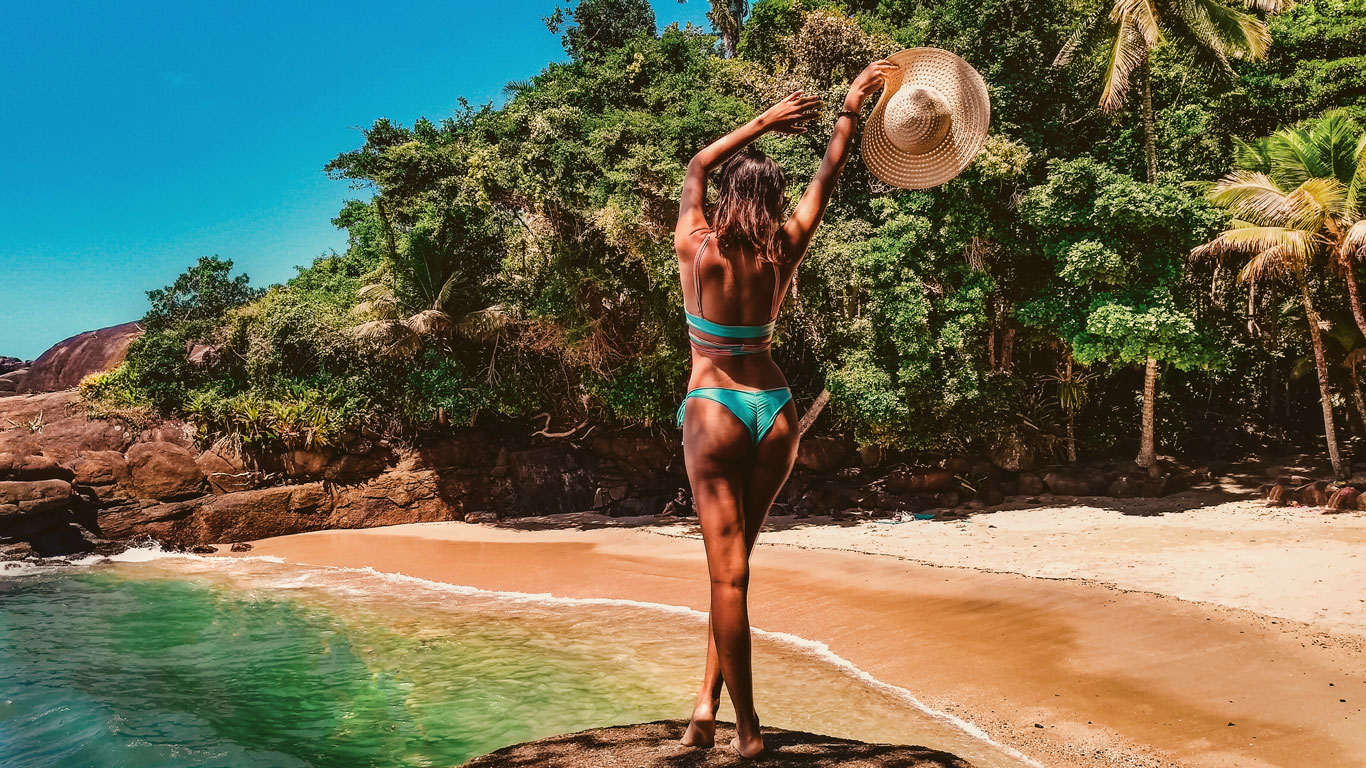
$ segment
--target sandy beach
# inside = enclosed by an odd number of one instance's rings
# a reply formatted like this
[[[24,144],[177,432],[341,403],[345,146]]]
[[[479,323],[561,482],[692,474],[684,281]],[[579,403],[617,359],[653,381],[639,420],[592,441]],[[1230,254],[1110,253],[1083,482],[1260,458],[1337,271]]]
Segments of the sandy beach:
[[[1337,515],[1191,493],[1157,500],[1031,507],[980,513],[966,519],[898,524],[775,517],[754,555],[751,612],[754,626],[822,642],[880,681],[906,688],[930,706],[970,721],[1000,741],[1049,766],[1358,766],[1366,764],[1366,644],[1365,563],[1354,553],[1366,539],[1366,516]],[[500,526],[437,523],[306,534],[259,541],[251,553],[316,565],[362,567],[490,589],[584,597],[618,598],[706,609],[705,561],[692,524],[575,515],[524,519]]]

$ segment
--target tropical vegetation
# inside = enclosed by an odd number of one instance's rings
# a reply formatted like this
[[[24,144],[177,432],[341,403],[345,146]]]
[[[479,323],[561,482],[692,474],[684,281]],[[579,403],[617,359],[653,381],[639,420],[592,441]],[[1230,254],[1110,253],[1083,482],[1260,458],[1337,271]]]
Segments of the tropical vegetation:
[[[301,446],[340,444],[361,433],[413,435],[471,425],[524,429],[533,416],[564,428],[587,422],[667,430],[689,367],[671,233],[684,166],[696,149],[798,87],[825,97],[825,116],[806,135],[760,142],[792,176],[794,196],[815,169],[846,82],[870,60],[904,47],[932,45],[955,51],[981,70],[991,90],[994,120],[984,152],[964,174],[937,190],[890,190],[852,161],[780,320],[775,349],[804,411],[829,399],[812,430],[891,450],[1029,457],[1042,461],[1125,454],[1151,466],[1159,453],[1231,458],[1300,446],[1326,448],[1345,473],[1344,435],[1363,436],[1356,368],[1366,337],[1356,271],[1365,254],[1366,0],[1147,3],[1046,0],[713,0],[709,29],[658,27],[646,0],[580,0],[547,7],[547,25],[563,38],[566,56],[527,81],[508,83],[504,100],[405,125],[379,119],[364,131],[364,144],[334,157],[325,170],[357,193],[333,219],[349,236],[346,251],[319,256],[286,283],[257,291],[222,259],[204,259],[152,299],[146,330],[122,368],[86,384],[92,401],[188,415],[208,440]]]

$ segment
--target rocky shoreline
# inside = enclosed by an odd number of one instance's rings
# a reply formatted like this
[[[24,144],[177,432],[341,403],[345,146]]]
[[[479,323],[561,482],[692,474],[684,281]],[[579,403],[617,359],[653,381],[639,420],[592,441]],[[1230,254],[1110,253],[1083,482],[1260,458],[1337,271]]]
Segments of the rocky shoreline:
[[[152,540],[170,548],[193,548],[317,530],[453,520],[493,522],[503,518],[591,510],[615,516],[679,516],[691,514],[680,448],[673,433],[641,430],[597,430],[566,438],[548,438],[535,434],[461,429],[402,444],[374,435],[360,435],[343,449],[292,450],[244,456],[221,448],[199,449],[191,425],[176,420],[140,425],[89,416],[77,392],[0,397],[0,556],[9,559],[108,550],[120,542]],[[884,463],[882,457],[835,438],[808,437],[801,446],[796,469],[775,508],[775,514],[834,517],[931,515],[952,518],[1014,499],[1045,504],[1055,496],[1156,496],[1187,487],[1211,472],[1170,467],[1154,477],[1124,462],[1014,473],[987,462],[949,457],[930,467]]]

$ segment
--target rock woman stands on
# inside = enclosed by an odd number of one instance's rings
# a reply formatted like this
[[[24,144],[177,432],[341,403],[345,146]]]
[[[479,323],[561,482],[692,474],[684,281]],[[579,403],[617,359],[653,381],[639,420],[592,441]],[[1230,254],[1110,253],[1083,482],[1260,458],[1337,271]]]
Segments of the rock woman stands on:
[[[895,67],[885,60],[871,64],[852,83],[820,167],[789,218],[782,220],[788,206],[783,169],[750,144],[765,133],[804,134],[804,124],[817,116],[819,101],[798,91],[697,153],[687,166],[675,236],[686,318],[693,353],[689,390],[678,411],[687,470],[704,537],[711,582],[710,632],[704,676],[683,744],[710,747],[714,741],[715,715],[724,681],[736,713],[738,735],[731,745],[742,757],[756,756],[764,747],[753,699],[747,595],[749,554],[774,499],[793,468],[798,442],[797,418],[785,377],[770,355],[772,331],[785,288],[791,282],[821,219],[847,159],[861,108]],[[705,199],[709,173],[721,166],[718,198],[708,213]]]

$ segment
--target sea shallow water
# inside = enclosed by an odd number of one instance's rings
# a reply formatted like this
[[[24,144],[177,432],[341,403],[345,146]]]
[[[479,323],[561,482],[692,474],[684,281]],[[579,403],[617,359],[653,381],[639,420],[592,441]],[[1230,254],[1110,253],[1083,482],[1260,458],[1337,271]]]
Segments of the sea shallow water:
[[[450,766],[510,744],[593,727],[680,717],[689,712],[705,642],[705,617],[683,608],[495,593],[357,570],[288,565],[268,558],[202,558],[136,550],[117,559],[0,571],[0,764],[10,767],[351,766]],[[878,742],[919,744],[955,753],[980,767],[1028,764],[950,719],[925,710],[905,691],[878,683],[812,643],[760,633],[755,640],[756,687],[765,724]]]

